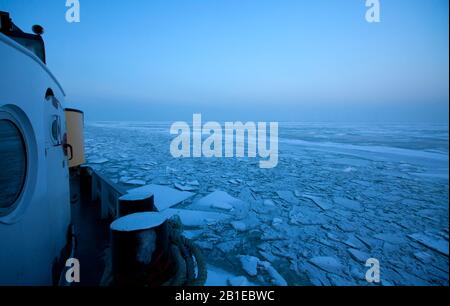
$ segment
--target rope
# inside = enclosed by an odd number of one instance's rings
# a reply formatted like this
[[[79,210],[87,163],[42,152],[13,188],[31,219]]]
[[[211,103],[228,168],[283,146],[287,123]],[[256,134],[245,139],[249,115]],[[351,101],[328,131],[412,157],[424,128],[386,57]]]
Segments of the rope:
[[[186,265],[181,255],[178,247],[174,245],[172,247],[172,253],[177,264],[177,272],[173,278],[164,284],[162,285],[165,286],[183,286],[186,282]]]
[[[203,286],[205,283],[207,279],[207,272],[206,263],[202,254],[198,247],[190,240],[184,237],[183,238],[186,246],[191,252],[196,261],[197,269],[197,276],[192,279],[187,285],[190,286]]]
[[[174,259],[177,265],[177,274],[165,285],[174,286],[202,286],[205,284],[207,277],[206,263],[200,250],[193,242],[182,235],[182,223],[177,215],[169,220],[169,236],[173,245],[172,247]],[[197,267],[197,271],[195,271],[195,267]]]

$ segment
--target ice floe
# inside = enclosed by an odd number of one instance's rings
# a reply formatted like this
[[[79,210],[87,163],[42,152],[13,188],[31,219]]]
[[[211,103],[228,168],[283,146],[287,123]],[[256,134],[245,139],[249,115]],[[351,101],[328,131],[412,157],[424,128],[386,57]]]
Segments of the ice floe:
[[[433,259],[433,256],[426,252],[416,252],[415,251],[414,256],[421,261],[426,264],[431,263]]]
[[[281,190],[283,191],[277,191],[278,196],[283,200],[291,204],[295,204],[298,203],[298,200],[294,195],[292,191]]]
[[[236,287],[239,286],[249,286],[249,284],[248,279],[244,276],[239,276],[235,277],[230,277],[227,279],[228,285]]]
[[[231,224],[236,231],[241,232],[245,232],[247,230],[247,226],[244,222],[238,221],[233,221],[235,222],[231,222]]]
[[[129,190],[128,189],[128,193],[133,194],[141,194],[145,195],[152,194],[154,195],[154,200],[156,208],[160,211],[162,211],[186,200],[194,195],[194,193],[183,191],[179,191],[166,186],[152,184],[144,186],[133,189]]]
[[[98,158],[88,159],[88,163],[91,164],[103,164],[108,162],[109,160],[105,158],[97,157]]]
[[[358,211],[362,211],[362,208],[360,203],[356,201],[348,199],[349,198],[340,197],[336,197],[334,200],[334,201],[338,206],[346,208],[350,210]]]
[[[229,284],[228,280],[237,277],[237,276],[218,267],[210,265],[208,265],[207,268],[207,279],[205,285],[208,286],[228,286]]]
[[[191,205],[189,208],[192,209],[220,210],[225,211],[232,211],[238,215],[243,216],[247,212],[248,208],[248,204],[239,199],[233,197],[223,191],[217,190],[200,199]]]
[[[226,214],[213,212],[200,211],[184,209],[176,209],[170,208],[172,209],[167,209],[162,212],[170,218],[171,216],[175,215],[179,216],[183,225],[190,227],[199,227],[216,223],[230,218],[230,216]]]
[[[300,208],[296,207],[295,206],[289,214],[290,222],[291,224],[304,225],[320,225],[326,223],[326,218],[316,211],[307,210],[303,210]]]
[[[373,237],[380,240],[394,244],[401,244],[405,242],[405,240],[403,236],[399,234],[395,233],[378,233],[380,234],[375,234]]]
[[[278,286],[286,286],[288,285],[287,282],[271,264],[272,263],[270,263],[266,261],[262,261],[264,262],[259,262],[260,265],[265,268],[265,269],[269,275],[270,275],[272,284]]]
[[[176,189],[183,191],[194,191],[198,189],[196,186],[188,185],[184,185],[177,183],[174,184],[174,185]]]
[[[369,254],[356,249],[350,249],[348,250],[352,257],[352,258],[356,260],[357,261],[366,263],[365,262],[371,257]]]
[[[128,185],[137,185],[144,186],[146,183],[146,181],[136,179],[132,179],[130,180],[126,180],[124,183]]]
[[[259,261],[259,259],[253,256],[243,255],[238,256],[238,257],[242,265],[242,269],[249,275],[252,276],[256,276],[258,273],[257,269]]]
[[[302,196],[308,199],[309,199],[320,208],[323,210],[327,210],[332,208],[332,204],[328,201],[320,197],[306,194],[305,194]]]
[[[343,267],[341,263],[335,258],[334,257],[322,256],[318,256],[320,257],[316,257],[309,259],[312,264],[325,271],[332,273],[340,274],[342,271]]]
[[[219,243],[215,246],[224,253],[227,254],[235,250],[239,245],[240,244],[238,240],[231,240],[233,241],[228,241]]]
[[[449,256],[449,245],[448,241],[420,233],[418,233],[414,234],[408,235],[410,238],[422,244],[427,247],[444,255]]]

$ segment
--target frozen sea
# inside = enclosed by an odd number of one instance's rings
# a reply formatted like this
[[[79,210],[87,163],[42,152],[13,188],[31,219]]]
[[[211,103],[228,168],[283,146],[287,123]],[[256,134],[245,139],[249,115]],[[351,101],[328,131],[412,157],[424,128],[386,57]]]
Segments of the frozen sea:
[[[88,165],[129,189],[146,184],[157,184],[193,192],[194,196],[177,207],[198,212],[207,211],[226,218],[204,217],[207,222],[185,226],[186,234],[200,246],[210,266],[224,274],[244,277],[229,278],[227,283],[277,285],[371,285],[365,280],[367,259],[374,258],[380,263],[381,285],[448,285],[449,191],[449,134],[447,125],[345,125],[293,123],[279,123],[279,162],[277,168],[260,170],[258,160],[246,158],[197,158],[175,159],[169,154],[170,142],[174,136],[169,133],[170,123],[102,122],[93,122],[86,125],[86,149]],[[210,207],[199,205],[211,193],[227,203]],[[226,209],[230,201],[237,206],[230,210]]]

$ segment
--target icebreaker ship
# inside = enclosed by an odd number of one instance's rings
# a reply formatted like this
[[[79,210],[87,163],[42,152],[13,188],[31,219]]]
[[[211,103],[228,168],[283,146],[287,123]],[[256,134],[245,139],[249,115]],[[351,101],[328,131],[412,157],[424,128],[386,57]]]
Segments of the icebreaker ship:
[[[29,285],[52,284],[56,265],[62,255],[67,244],[70,220],[69,164],[68,159],[69,152],[66,133],[64,105],[65,92],[46,65],[44,41],[41,36],[43,29],[38,26],[33,27],[34,34],[23,33],[12,21],[8,13],[0,12],[0,172],[0,284],[15,285],[24,284]]]

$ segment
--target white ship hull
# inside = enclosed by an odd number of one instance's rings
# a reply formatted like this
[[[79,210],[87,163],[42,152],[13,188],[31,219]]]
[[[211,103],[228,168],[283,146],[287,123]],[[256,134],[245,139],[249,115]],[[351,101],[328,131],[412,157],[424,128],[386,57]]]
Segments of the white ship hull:
[[[54,280],[52,269],[67,241],[67,234],[70,222],[70,200],[68,162],[61,145],[57,145],[52,138],[52,123],[58,116],[61,124],[61,135],[66,131],[63,105],[54,106],[56,100],[64,104],[64,92],[54,77],[38,57],[8,37],[0,33],[0,112],[4,118],[12,118],[22,133],[26,144],[27,166],[25,185],[11,212],[0,214],[0,285],[51,285]],[[46,99],[46,93],[53,92],[55,99]]]

